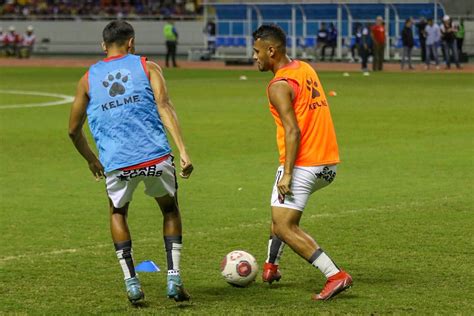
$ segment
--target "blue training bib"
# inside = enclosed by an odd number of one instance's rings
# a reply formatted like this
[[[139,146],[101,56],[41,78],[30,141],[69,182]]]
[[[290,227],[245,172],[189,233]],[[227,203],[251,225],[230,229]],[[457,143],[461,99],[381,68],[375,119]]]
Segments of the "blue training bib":
[[[87,109],[88,123],[99,152],[99,159],[107,172],[141,163],[167,155],[171,152],[162,121],[158,112],[151,85],[140,56],[131,54],[108,60],[100,61],[90,67],[88,76],[89,84],[89,103]]]

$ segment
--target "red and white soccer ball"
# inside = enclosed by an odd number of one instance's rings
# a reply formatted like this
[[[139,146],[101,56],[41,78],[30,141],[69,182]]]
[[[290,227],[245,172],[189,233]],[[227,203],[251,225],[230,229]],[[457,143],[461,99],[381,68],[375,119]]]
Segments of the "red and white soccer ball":
[[[221,274],[229,284],[240,287],[245,287],[255,280],[258,270],[258,265],[256,259],[250,254],[244,251],[240,250],[236,250],[227,254],[223,259],[221,263]]]

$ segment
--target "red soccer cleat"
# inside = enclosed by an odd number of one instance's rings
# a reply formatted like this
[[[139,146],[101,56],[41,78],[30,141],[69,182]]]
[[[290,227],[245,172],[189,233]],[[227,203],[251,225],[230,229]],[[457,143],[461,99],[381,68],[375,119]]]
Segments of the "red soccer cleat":
[[[329,277],[322,291],[318,294],[312,294],[312,300],[328,300],[336,295],[352,286],[353,282],[352,277],[346,272],[342,270],[334,275]]]
[[[262,278],[263,282],[267,282],[270,284],[275,281],[277,281],[278,282],[281,278],[281,274],[279,270],[278,269],[278,265],[277,265],[270,263],[265,263],[263,267],[263,269]]]

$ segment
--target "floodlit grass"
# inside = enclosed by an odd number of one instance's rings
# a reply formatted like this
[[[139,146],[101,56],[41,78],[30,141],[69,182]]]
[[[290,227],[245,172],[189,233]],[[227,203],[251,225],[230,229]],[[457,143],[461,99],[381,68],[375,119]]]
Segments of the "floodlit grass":
[[[0,312],[51,314],[130,313],[157,314],[165,313],[306,315],[317,314],[406,314],[470,314],[474,310],[473,261],[473,159],[474,155],[473,118],[474,78],[468,74],[385,73],[364,77],[359,72],[345,78],[339,73],[320,73],[325,91],[335,90],[339,96],[329,98],[342,158],[336,181],[327,188],[314,194],[302,219],[302,225],[342,267],[352,274],[355,286],[329,303],[310,302],[310,294],[323,288],[324,280],[319,272],[287,248],[281,263],[282,280],[270,288],[259,280],[247,289],[232,288],[225,283],[219,272],[220,259],[230,250],[243,249],[254,254],[261,265],[265,259],[270,220],[269,201],[277,160],[274,123],[268,111],[265,90],[270,75],[254,71],[164,70],[168,87],[181,121],[186,141],[196,169],[190,180],[180,180],[180,203],[184,223],[183,278],[193,298],[191,303],[178,305],[166,298],[165,273],[140,274],[146,295],[146,304],[138,309],[131,307],[126,299],[121,272],[109,236],[107,203],[103,183],[96,183],[67,136],[69,106],[0,110],[0,216]],[[152,259],[165,271],[166,263],[161,233],[161,213],[152,200],[144,195],[140,186],[130,207],[130,221],[136,262]],[[0,86],[4,89],[47,92],[74,95],[76,82],[86,69],[2,68],[0,72]],[[1,104],[33,103],[33,98],[0,94]],[[248,77],[247,81],[237,80],[242,73]],[[48,98],[38,97],[35,102],[46,102]]]

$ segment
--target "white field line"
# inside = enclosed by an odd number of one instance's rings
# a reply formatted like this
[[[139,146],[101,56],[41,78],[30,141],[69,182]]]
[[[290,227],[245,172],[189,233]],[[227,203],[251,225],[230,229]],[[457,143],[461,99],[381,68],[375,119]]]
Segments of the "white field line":
[[[3,263],[14,260],[24,259],[27,258],[31,259],[37,257],[43,257],[66,254],[75,253],[80,251],[84,251],[92,249],[103,248],[109,247],[113,252],[113,244],[111,240],[110,242],[81,247],[79,248],[71,248],[59,249],[37,253],[23,254],[13,256],[1,257],[0,260],[0,264]],[[140,240],[140,242],[158,241],[162,239],[158,238],[155,238],[145,238]]]
[[[29,91],[13,90],[0,90],[0,94],[28,95],[38,96],[42,96],[58,98],[61,100],[54,101],[25,104],[0,105],[0,109],[28,108],[35,107],[45,107],[49,106],[60,105],[73,102],[74,97],[72,96],[61,94],[42,92]]]
[[[365,212],[378,213],[392,212],[409,207],[419,206],[424,204],[424,201],[410,201],[412,202],[381,206],[374,208],[355,209],[334,213],[322,213],[310,215],[309,218],[330,217],[341,217]],[[44,252],[27,254],[22,254],[13,256],[1,257],[0,260],[0,264],[7,262],[21,259],[59,255],[73,253],[93,249],[109,247],[113,249],[112,241],[108,243],[99,244],[78,248],[74,248],[58,249]],[[217,227],[213,230],[221,231],[233,229],[237,227],[242,228],[252,228],[267,224],[266,220],[250,223],[242,223],[238,225]],[[186,232],[188,236],[197,235],[204,235],[209,233],[209,231],[191,231]],[[139,240],[142,242],[155,241],[157,242],[163,239],[157,237],[150,237]],[[440,201],[446,201],[452,198],[456,198],[459,196],[446,196],[435,200]]]

